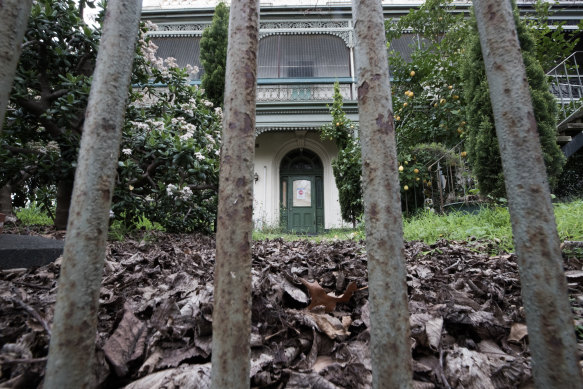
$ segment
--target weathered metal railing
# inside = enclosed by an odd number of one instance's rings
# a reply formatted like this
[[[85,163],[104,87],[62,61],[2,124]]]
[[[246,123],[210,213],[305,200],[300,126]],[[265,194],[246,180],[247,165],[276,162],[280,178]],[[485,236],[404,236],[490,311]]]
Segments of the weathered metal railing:
[[[317,78],[297,80],[281,78],[283,79],[257,79],[256,102],[292,102],[299,101],[332,102],[334,94],[334,82],[337,80],[330,78]],[[353,101],[357,98],[356,94],[355,83],[352,79],[344,80],[339,80],[340,86],[340,92],[344,101]],[[151,97],[146,94],[141,101],[133,104],[139,107],[145,107],[154,103]],[[167,90],[167,86],[159,84],[154,87],[162,88]],[[191,85],[200,85],[200,81],[192,81]]]
[[[515,247],[521,282],[521,290],[528,329],[534,381],[537,388],[583,388],[583,377],[578,363],[577,346],[558,237],[549,188],[527,79],[510,2],[497,0],[473,0],[480,38],[505,180]]]
[[[286,83],[282,82],[276,85],[267,84],[263,84],[258,79],[257,98],[257,102],[281,102],[304,101],[332,101],[334,93],[334,87],[333,83],[316,83],[317,79],[312,83]],[[344,100],[356,100],[353,84],[349,84],[340,84],[340,92]]]
[[[576,51],[566,58],[546,74],[549,78],[551,91],[559,101],[560,105],[560,118],[564,119],[570,114],[569,105],[583,98],[583,51]]]
[[[1,133],[9,95],[21,50],[21,44],[26,28],[32,2],[29,0],[24,1],[16,0],[10,0],[6,1],[0,1],[0,133]]]
[[[583,388],[572,318],[562,266],[560,249],[528,85],[509,1],[474,0],[505,177],[527,321],[536,388]],[[133,56],[140,0],[118,1],[109,4],[83,136],[61,274],[45,383],[46,388],[89,388],[95,337],[99,284],[105,251],[105,237],[116,159],[111,150],[118,150],[123,110]],[[354,0],[357,64],[365,199],[371,316],[371,343],[373,388],[412,388],[412,374],[407,292],[394,127],[380,0]],[[214,300],[212,362],[213,388],[248,388],[251,315],[251,231],[258,15],[258,0],[232,0],[231,8],[221,175]]]

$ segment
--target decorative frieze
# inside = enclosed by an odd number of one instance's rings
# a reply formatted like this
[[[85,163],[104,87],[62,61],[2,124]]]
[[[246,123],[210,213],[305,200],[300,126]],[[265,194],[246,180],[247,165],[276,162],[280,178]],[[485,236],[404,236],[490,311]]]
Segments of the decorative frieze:
[[[289,21],[265,22],[260,24],[260,39],[268,36],[277,35],[293,35],[316,34],[326,34],[340,37],[348,47],[353,47],[353,32],[350,21],[346,20],[334,21],[335,20],[307,21]],[[210,25],[210,23],[182,23],[158,24],[158,29],[149,33],[150,36],[157,37],[163,36],[168,37],[201,36],[204,29]]]

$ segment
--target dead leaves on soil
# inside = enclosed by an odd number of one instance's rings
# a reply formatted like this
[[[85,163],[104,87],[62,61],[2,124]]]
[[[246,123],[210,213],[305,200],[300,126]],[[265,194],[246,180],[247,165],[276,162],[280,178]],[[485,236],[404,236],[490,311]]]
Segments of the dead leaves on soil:
[[[256,243],[253,249],[252,286],[251,383],[253,387],[292,388],[369,388],[372,380],[370,354],[370,310],[367,290],[356,286],[367,284],[367,267],[364,247],[354,242],[312,243],[308,241],[288,242],[276,240]],[[98,332],[96,385],[141,389],[158,387],[179,388],[209,388],[212,327],[214,244],[211,238],[160,234],[156,242],[130,241],[109,244],[100,299]],[[414,388],[500,388],[527,387],[531,380],[527,334],[521,302],[517,267],[511,254],[488,258],[488,244],[444,242],[429,246],[414,241],[406,245]],[[36,388],[41,384],[50,330],[59,264],[52,264],[37,269],[0,272],[0,386]],[[582,264],[577,258],[565,258],[576,323],[583,323]]]

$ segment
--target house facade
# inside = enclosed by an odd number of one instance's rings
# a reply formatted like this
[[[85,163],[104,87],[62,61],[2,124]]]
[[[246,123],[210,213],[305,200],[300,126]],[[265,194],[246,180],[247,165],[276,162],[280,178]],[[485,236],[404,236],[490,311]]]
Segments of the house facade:
[[[355,86],[354,43],[351,2],[346,0],[272,0],[261,2],[257,81],[254,205],[254,220],[256,228],[267,226],[280,226],[290,231],[317,233],[325,229],[349,226],[341,217],[338,194],[331,164],[337,153],[336,145],[320,138],[320,128],[332,120],[327,105],[332,103],[334,82],[339,82],[347,118],[358,123],[357,95]],[[202,68],[199,57],[202,32],[211,22],[217,0],[145,0],[141,19],[156,23],[159,29],[150,34],[152,40],[159,47],[157,57],[174,57],[180,67],[188,64]],[[421,6],[422,1],[382,1],[385,19],[397,18],[408,13],[409,8]],[[582,14],[567,1],[565,10],[553,16],[566,23],[567,28],[575,27]],[[390,44],[407,58],[408,46],[420,37],[407,34]],[[469,14],[470,1],[458,1],[456,11]],[[522,13],[532,12],[532,2],[518,2]],[[200,83],[200,73],[193,82]]]

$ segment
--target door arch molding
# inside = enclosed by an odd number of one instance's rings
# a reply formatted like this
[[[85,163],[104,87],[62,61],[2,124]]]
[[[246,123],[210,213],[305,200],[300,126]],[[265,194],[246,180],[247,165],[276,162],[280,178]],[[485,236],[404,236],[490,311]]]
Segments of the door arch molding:
[[[329,196],[337,192],[331,166],[331,157],[318,139],[318,141],[305,137],[303,144],[300,148],[296,139],[291,139],[281,144],[281,147],[275,152],[271,161],[272,170],[271,177],[271,204],[273,204],[277,223],[280,223],[280,200],[281,196],[280,173],[281,164],[285,156],[290,152],[295,149],[301,148],[306,149],[316,154],[321,160],[323,168],[322,172],[325,191],[328,195],[325,195],[326,201],[324,201],[324,220],[331,220],[332,214],[332,202],[328,199],[333,198],[337,198],[337,194],[333,197]]]

